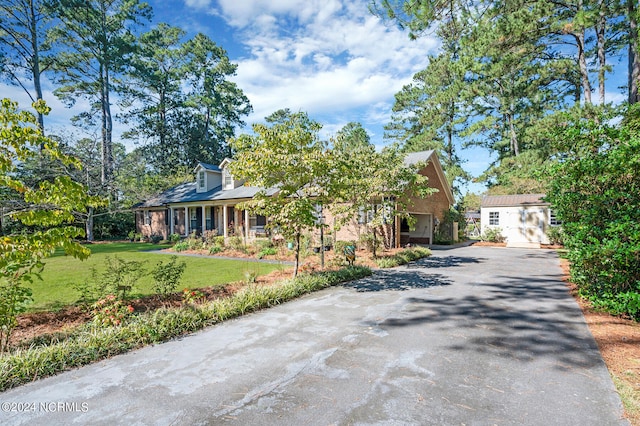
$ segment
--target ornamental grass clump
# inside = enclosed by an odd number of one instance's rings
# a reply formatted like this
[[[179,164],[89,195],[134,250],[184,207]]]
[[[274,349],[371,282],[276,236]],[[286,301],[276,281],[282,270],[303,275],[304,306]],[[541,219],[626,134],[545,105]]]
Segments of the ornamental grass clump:
[[[389,268],[399,266],[431,255],[431,250],[421,247],[415,247],[406,249],[392,256],[387,256],[378,258],[375,260],[378,267],[383,268]]]

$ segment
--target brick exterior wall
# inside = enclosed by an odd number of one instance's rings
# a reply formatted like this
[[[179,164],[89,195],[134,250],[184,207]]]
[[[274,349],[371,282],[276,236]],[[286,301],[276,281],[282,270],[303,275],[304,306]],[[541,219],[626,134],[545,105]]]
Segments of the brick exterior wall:
[[[142,234],[145,237],[149,238],[153,235],[160,235],[164,239],[168,239],[170,230],[170,226],[166,224],[167,209],[157,210],[150,210],[136,211],[136,228],[137,232]],[[150,219],[148,222],[146,216],[148,211],[148,213]]]

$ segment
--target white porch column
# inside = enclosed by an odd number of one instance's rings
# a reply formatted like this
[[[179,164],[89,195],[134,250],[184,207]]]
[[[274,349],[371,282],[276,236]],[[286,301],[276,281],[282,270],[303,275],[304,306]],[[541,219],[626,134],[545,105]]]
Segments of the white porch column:
[[[175,218],[174,220],[175,215],[175,211],[173,207],[171,207],[170,210],[170,218],[169,216],[170,224],[170,234],[174,234],[174,230]]]
[[[226,204],[222,206],[223,210],[223,225],[222,223],[223,231],[223,235],[225,238],[228,237],[228,208]]]
[[[206,230],[206,207],[203,205],[201,206],[202,210],[202,235],[203,237]]]
[[[244,213],[244,221],[245,241],[248,241],[249,237],[249,232],[250,224],[249,219],[249,214],[248,210],[245,210]]]
[[[187,207],[185,207],[185,236],[189,237],[189,223],[190,219],[189,214],[189,208]]]

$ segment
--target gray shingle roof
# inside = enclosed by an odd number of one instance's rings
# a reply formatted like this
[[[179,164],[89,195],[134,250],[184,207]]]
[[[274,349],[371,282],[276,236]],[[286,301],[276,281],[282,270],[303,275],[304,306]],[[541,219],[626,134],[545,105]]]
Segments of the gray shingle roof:
[[[429,151],[414,152],[406,154],[404,161],[405,166],[413,165],[419,162],[428,162],[430,158],[434,152],[433,150],[427,150]]]
[[[545,194],[518,194],[514,195],[484,196],[481,203],[481,207],[498,207],[517,206],[530,204],[537,205],[549,205],[549,203],[542,200]]]
[[[161,207],[170,204],[218,201],[230,200],[247,199],[253,198],[262,188],[246,186],[242,186],[229,190],[224,190],[219,186],[209,191],[198,193],[196,190],[196,182],[191,182],[178,185],[150,199],[132,206],[135,208],[140,208]],[[434,151],[429,149],[429,151],[415,152],[406,154],[404,161],[405,165],[411,165],[421,162],[428,162]],[[215,171],[222,171],[218,166],[200,162],[199,165],[208,170]],[[277,188],[271,188],[266,191],[268,196],[277,193]]]
[[[179,185],[168,190],[150,199],[132,206],[136,208],[161,207],[168,204],[186,203],[212,201],[216,201],[233,200],[251,198],[255,196],[262,188],[256,187],[242,186],[228,190],[224,190],[219,186],[209,191],[198,193],[196,190],[196,182],[191,182]],[[272,195],[278,190],[271,188],[266,191],[268,195]]]
[[[208,164],[207,163],[199,162],[198,164],[207,170],[219,172],[221,172],[220,166]]]

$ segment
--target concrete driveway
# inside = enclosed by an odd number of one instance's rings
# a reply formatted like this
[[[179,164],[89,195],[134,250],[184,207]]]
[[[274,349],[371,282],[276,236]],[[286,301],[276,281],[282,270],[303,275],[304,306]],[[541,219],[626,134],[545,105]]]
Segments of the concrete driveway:
[[[581,312],[560,280],[559,261],[554,251],[472,247],[443,251],[409,266],[376,273],[373,277],[319,292],[275,308],[221,324],[182,339],[150,347],[1,393],[0,424],[56,425],[61,424],[195,425],[203,424],[268,425],[470,425],[606,425],[629,424],[621,418],[622,406]]]

